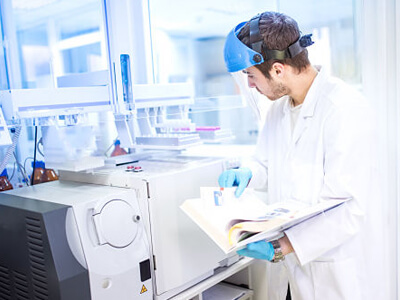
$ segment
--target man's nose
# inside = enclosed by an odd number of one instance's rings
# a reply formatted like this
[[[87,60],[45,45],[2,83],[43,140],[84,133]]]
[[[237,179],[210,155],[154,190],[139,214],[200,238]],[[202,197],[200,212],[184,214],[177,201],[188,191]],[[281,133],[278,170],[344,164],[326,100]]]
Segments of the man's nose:
[[[252,79],[248,78],[248,86],[249,88],[253,88],[256,87],[256,86],[253,81]]]

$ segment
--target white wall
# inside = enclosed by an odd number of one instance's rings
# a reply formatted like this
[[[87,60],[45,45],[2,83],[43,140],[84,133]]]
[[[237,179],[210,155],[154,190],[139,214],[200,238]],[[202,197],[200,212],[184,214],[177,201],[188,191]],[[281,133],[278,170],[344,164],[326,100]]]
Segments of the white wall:
[[[378,299],[398,299],[399,267],[398,263],[399,253],[398,241],[399,211],[399,183],[400,175],[399,163],[400,153],[399,144],[400,132],[399,128],[400,122],[399,117],[400,85],[398,84],[400,77],[400,33],[395,29],[399,27],[400,8],[396,4],[397,0],[358,0],[362,13],[362,45],[361,49],[363,76],[363,90],[368,99],[376,108],[379,124],[379,131],[381,139],[381,159],[383,190],[383,199],[376,199],[378,207],[382,207],[381,212],[385,227],[379,240],[370,242],[380,243],[381,252],[369,258],[375,261],[377,266],[384,266],[384,278],[379,278],[383,284],[387,282],[389,294]]]

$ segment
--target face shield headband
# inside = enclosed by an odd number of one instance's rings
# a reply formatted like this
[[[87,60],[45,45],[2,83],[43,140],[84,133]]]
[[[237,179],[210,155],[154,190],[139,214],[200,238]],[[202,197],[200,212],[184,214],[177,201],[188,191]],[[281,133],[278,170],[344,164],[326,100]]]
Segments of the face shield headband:
[[[312,34],[301,36],[296,42],[292,44],[284,50],[275,50],[267,49],[263,44],[263,40],[259,31],[259,23],[260,15],[259,15],[250,20],[250,39],[251,47],[249,47],[240,41],[237,36],[240,31],[247,22],[243,22],[237,25],[228,35],[225,44],[224,53],[225,63],[229,72],[235,72],[243,70],[252,66],[260,64],[264,62],[261,49],[264,47],[264,51],[266,55],[266,60],[276,59],[278,60],[282,60],[286,58],[292,58],[299,54],[307,47],[314,43],[311,38]]]

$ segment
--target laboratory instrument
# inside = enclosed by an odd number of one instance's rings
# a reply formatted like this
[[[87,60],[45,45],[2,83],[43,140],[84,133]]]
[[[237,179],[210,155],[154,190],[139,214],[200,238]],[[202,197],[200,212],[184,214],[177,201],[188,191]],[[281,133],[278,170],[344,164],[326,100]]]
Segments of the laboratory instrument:
[[[122,164],[118,166],[109,164],[96,170],[77,172],[65,170],[60,171],[61,180],[125,188],[130,190],[136,194],[143,215],[143,219],[150,244],[150,254],[153,258],[152,269],[155,299],[167,299],[213,275],[216,269],[224,266],[228,266],[238,260],[237,254],[227,257],[207,235],[178,208],[187,199],[200,197],[200,186],[217,186],[218,176],[226,166],[225,160],[217,157],[195,156],[183,153],[178,155],[169,153],[157,153],[157,154],[136,162]]]
[[[148,250],[148,244],[141,213],[135,193],[130,190],[96,185],[55,181],[4,192],[0,196],[0,277],[1,281],[0,298],[9,299],[25,299],[80,300],[141,299],[148,300],[153,298],[150,264],[151,257]]]

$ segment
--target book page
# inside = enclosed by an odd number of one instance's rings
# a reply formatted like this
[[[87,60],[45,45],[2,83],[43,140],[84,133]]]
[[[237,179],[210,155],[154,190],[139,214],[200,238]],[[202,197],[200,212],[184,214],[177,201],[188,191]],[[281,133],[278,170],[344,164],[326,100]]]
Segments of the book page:
[[[238,250],[243,247],[248,243],[264,239],[269,240],[277,237],[282,234],[283,230],[295,225],[321,212],[343,203],[346,200],[334,200],[324,201],[312,206],[299,202],[291,201],[276,203],[272,205],[268,205],[254,193],[251,189],[247,189],[239,199],[234,196],[234,192],[236,188],[202,187],[201,192],[202,198],[186,200],[181,206],[181,208],[225,253]]]
[[[213,187],[202,187],[201,192],[202,198],[186,200],[181,206],[181,209],[201,228],[227,253],[234,248],[229,244],[228,235],[229,229],[227,225],[234,219],[256,220],[265,216],[265,212],[269,207],[259,198],[250,189],[244,192],[240,198],[236,198],[234,195],[235,188],[224,189]]]
[[[265,231],[269,231],[270,232],[274,230],[279,229],[284,223],[285,225],[286,220],[281,218],[270,219],[272,220],[258,221],[245,221],[234,224],[233,226],[229,228],[228,234],[229,246],[236,246],[237,243],[251,237],[255,234]]]

